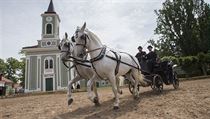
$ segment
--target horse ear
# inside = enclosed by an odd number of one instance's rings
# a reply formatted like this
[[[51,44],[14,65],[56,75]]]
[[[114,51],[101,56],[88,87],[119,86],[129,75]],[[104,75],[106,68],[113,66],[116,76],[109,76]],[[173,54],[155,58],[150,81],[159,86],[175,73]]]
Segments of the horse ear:
[[[68,36],[68,35],[65,31],[65,37],[67,40]]]
[[[84,24],[81,29],[82,32],[84,32],[86,27],[86,22],[84,22]]]

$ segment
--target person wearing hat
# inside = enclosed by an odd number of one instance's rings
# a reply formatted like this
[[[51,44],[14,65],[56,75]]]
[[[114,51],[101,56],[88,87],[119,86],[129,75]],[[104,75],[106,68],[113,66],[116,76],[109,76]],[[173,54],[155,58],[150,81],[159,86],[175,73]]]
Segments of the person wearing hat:
[[[150,44],[147,48],[149,51],[150,52],[146,55],[148,67],[151,73],[152,72],[153,72],[154,65],[156,64],[157,56],[157,54],[152,50],[153,48]]]
[[[141,64],[142,58],[145,57],[146,54],[147,53],[142,50],[143,49],[140,45],[138,48],[139,52],[137,53],[135,57],[137,58],[141,66]]]

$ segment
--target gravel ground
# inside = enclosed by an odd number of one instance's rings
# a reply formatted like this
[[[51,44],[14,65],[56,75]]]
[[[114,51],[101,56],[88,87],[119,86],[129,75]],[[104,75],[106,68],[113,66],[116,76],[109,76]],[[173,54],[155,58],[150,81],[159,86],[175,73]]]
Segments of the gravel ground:
[[[0,99],[0,118],[7,119],[115,119],[156,119],[192,119],[196,118],[203,119],[210,119],[210,79],[206,79],[204,80],[197,80],[180,82],[180,87],[177,91],[173,89],[172,85],[166,86],[164,84],[164,90],[161,94],[157,94],[152,91],[151,88],[141,88],[140,99],[135,101],[130,93],[129,94],[128,88],[123,88],[123,93],[120,97],[120,108],[117,112],[113,110],[113,94],[111,88],[102,88],[98,89],[100,99],[101,107],[95,107],[87,98],[87,92],[73,93],[74,101],[70,107],[67,106],[67,98],[66,94],[54,94],[40,95],[21,97],[4,99]]]

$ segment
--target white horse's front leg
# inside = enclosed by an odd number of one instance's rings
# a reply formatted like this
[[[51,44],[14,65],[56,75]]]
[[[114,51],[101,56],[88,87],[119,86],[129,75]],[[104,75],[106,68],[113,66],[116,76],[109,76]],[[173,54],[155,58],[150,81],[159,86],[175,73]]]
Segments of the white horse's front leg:
[[[94,96],[92,92],[92,88],[94,81],[95,77],[96,77],[95,73],[94,73],[91,79],[87,82],[87,87],[88,97],[93,103],[94,101]]]
[[[115,96],[114,109],[113,107],[114,110],[119,109],[119,96],[117,90],[116,82],[116,78],[113,74],[113,76],[110,76],[109,79],[112,86],[112,89]]]
[[[123,93],[122,90],[121,90],[119,85],[120,79],[118,76],[116,79],[117,90],[119,94],[122,94]]]
[[[95,94],[94,100],[95,106],[100,106],[98,93],[97,93],[96,80],[94,80],[93,85],[93,90]]]
[[[73,83],[74,83],[80,80],[81,78],[81,77],[77,75],[74,79],[70,80],[68,84],[68,88],[67,86],[68,89],[67,94],[68,98],[67,102],[68,100],[68,105],[70,106],[73,101],[72,94],[72,88],[71,88]]]

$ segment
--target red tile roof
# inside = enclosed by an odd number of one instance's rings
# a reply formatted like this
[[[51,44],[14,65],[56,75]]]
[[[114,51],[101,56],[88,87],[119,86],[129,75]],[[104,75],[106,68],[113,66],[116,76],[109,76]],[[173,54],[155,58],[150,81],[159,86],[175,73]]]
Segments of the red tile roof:
[[[3,82],[8,84],[9,82],[10,84],[14,83],[14,82],[4,77],[2,77],[2,80],[0,82]]]

